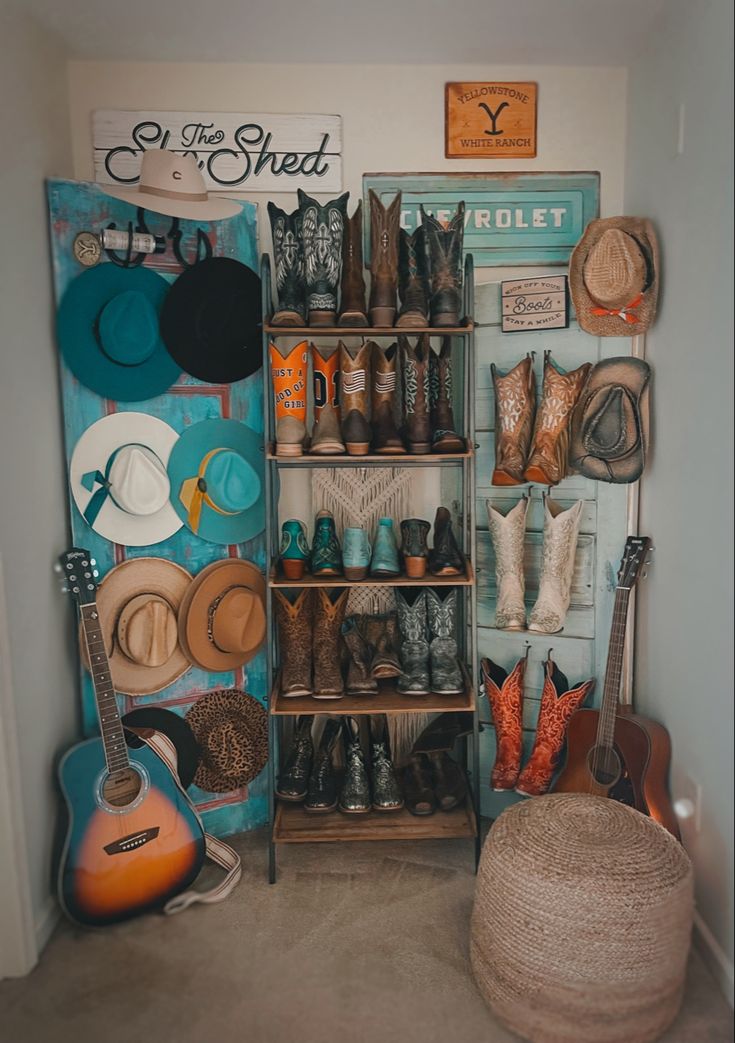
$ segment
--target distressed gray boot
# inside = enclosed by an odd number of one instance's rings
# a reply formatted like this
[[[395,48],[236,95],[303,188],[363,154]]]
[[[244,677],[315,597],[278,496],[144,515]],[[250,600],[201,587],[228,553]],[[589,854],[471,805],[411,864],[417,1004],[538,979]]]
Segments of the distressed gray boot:
[[[428,627],[431,640],[430,645],[431,685],[432,691],[437,694],[458,694],[464,691],[465,685],[458,661],[458,650],[456,640],[457,588],[442,588],[440,592],[429,587],[426,592]]]
[[[369,779],[362,747],[359,720],[351,716],[347,716],[342,719],[345,748],[345,760],[346,768],[338,806],[341,812],[351,814],[364,814],[370,812],[372,804]]]
[[[370,737],[372,800],[372,810],[386,812],[401,810],[404,802],[391,758],[386,715],[380,714],[370,717]]]
[[[402,671],[397,682],[397,689],[401,694],[424,695],[431,692],[429,666],[429,645],[427,639],[426,590],[418,588],[395,589],[396,604],[402,641],[400,653]]]

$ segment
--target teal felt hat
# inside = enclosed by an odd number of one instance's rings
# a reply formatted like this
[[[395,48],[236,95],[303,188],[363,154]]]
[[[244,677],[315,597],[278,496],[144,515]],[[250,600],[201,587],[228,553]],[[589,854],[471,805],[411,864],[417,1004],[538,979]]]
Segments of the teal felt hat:
[[[182,521],[197,535],[210,542],[227,545],[242,543],[256,537],[265,527],[263,486],[264,464],[263,437],[240,421],[229,419],[208,419],[195,424],[185,430],[176,443],[170,455],[167,468],[171,487],[171,503]]]
[[[160,334],[159,316],[170,285],[157,273],[145,268],[122,268],[112,263],[104,263],[81,273],[68,287],[61,301],[57,316],[57,338],[60,351],[68,367],[81,383],[104,398],[125,402],[143,401],[164,393],[183,372],[167,351]]]

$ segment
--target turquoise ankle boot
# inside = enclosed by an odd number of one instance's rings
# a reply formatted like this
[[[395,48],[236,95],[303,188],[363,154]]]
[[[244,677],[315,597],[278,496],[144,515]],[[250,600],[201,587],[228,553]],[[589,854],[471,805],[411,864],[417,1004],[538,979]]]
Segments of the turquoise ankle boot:
[[[336,531],[334,517],[329,511],[321,510],[316,517],[314,538],[312,543],[311,570],[313,576],[326,575],[341,575],[343,566],[342,554]]]
[[[401,573],[398,549],[393,529],[392,518],[380,518],[378,524],[370,567],[371,574],[375,576],[396,576]]]
[[[369,569],[371,556],[371,548],[366,528],[357,527],[349,527],[344,529],[343,540],[343,552],[344,574],[346,578],[352,581],[358,581],[366,578]]]
[[[287,579],[302,580],[309,558],[309,550],[305,524],[298,519],[289,519],[283,523],[280,551],[280,559],[284,575]]]

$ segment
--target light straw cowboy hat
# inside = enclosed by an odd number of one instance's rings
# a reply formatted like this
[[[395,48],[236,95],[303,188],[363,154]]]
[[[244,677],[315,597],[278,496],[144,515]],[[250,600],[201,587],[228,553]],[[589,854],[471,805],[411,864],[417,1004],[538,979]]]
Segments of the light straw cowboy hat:
[[[178,640],[178,614],[182,600],[192,580],[191,575],[181,566],[165,558],[145,557],[129,559],[109,571],[100,584],[97,593],[97,607],[109,662],[111,676],[115,689],[121,693],[138,696],[153,694],[167,687],[188,671],[191,665]],[[89,670],[90,663],[82,628],[80,638],[83,660]]]
[[[70,485],[75,504],[91,528],[112,542],[129,546],[150,546],[167,539],[180,529],[183,522],[169,501],[170,483],[166,468],[178,436],[170,426],[158,418],[138,412],[120,412],[101,418],[85,431],[74,448],[70,464]]]
[[[179,155],[171,150],[146,150],[142,156],[138,185],[124,188],[112,188],[100,186],[106,195],[161,214],[190,220],[211,221],[231,217],[241,212],[240,204],[232,200],[208,195],[203,177],[198,167],[196,159],[191,155]]]
[[[204,790],[217,793],[226,793],[246,785],[258,776],[266,765],[268,756],[267,713],[261,704],[246,692],[236,689],[228,689],[206,693],[187,712],[186,717],[202,750],[202,761],[194,777],[195,784]]]

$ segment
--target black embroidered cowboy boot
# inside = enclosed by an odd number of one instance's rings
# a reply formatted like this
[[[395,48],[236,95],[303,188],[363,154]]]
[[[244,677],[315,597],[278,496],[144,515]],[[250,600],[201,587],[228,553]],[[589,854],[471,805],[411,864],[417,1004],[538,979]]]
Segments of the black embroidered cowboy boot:
[[[394,418],[394,406],[397,383],[396,365],[398,349],[395,343],[384,349],[378,343],[373,343],[372,360],[372,419],[374,451],[379,454],[390,455],[405,454],[406,450],[396,426]]]
[[[454,420],[452,399],[453,395],[451,349],[451,337],[443,337],[442,347],[438,356],[433,350],[429,352],[430,412],[433,451],[437,453],[459,453],[465,450],[464,440],[457,434]]]
[[[465,690],[464,680],[458,661],[458,649],[456,640],[457,618],[457,588],[445,588],[438,590],[427,588],[426,593],[428,627],[430,639],[430,663],[432,691],[437,694],[458,694]]]
[[[362,202],[359,201],[354,215],[346,220],[342,254],[341,295],[339,325],[343,327],[364,327],[368,325],[366,302],[366,294],[363,265],[362,236]]]
[[[374,811],[384,812],[399,811],[404,803],[391,758],[387,721],[385,714],[379,714],[369,717],[371,766],[372,800],[372,807]]]
[[[322,205],[299,188],[298,197],[301,216],[308,317],[309,326],[336,326],[337,288],[340,281],[344,227],[349,192]]]
[[[412,347],[405,336],[399,337],[399,345],[401,354],[404,416],[404,433],[410,454],[424,454],[431,453],[429,358],[431,352],[429,335],[423,335],[418,338],[416,345]]]
[[[465,558],[459,548],[453,533],[451,516],[446,507],[438,507],[435,517],[434,524],[433,547],[429,554],[429,570],[434,575],[463,575],[466,569]]]
[[[459,325],[462,302],[462,284],[463,240],[465,204],[460,201],[455,215],[445,226],[421,207],[422,222],[425,238],[425,249],[430,281],[430,322],[432,327],[455,326]]]
[[[343,720],[346,765],[344,779],[339,799],[339,811],[348,814],[364,814],[370,812],[372,804],[369,779],[362,747],[359,719],[347,715]]]
[[[411,236],[404,229],[400,229],[399,243],[398,284],[401,309],[395,326],[414,328],[428,326],[429,304],[429,289],[427,276],[423,226],[419,225]]]
[[[396,308],[398,257],[398,246],[401,204],[401,192],[398,192],[388,208],[384,207],[376,193],[371,188],[369,192],[371,224],[371,284],[369,310],[371,326],[390,327],[394,323]]]
[[[281,800],[292,802],[302,802],[306,797],[311,770],[314,750],[311,731],[314,719],[313,715],[305,715],[297,718],[292,737],[282,770],[278,778],[276,794]]]
[[[336,718],[327,718],[319,744],[315,753],[304,808],[308,813],[328,813],[335,810],[338,802],[337,783],[333,754],[341,734],[341,721]]]
[[[429,553],[427,541],[429,532],[431,527],[429,522],[421,519],[404,519],[400,524],[402,540],[401,551],[405,573],[408,578],[421,578],[425,577]]]
[[[278,300],[278,306],[270,321],[273,326],[305,326],[306,320],[303,241],[301,225],[302,221],[300,209],[297,209],[289,215],[269,201],[268,210],[271,224],[275,270],[275,283]]]

